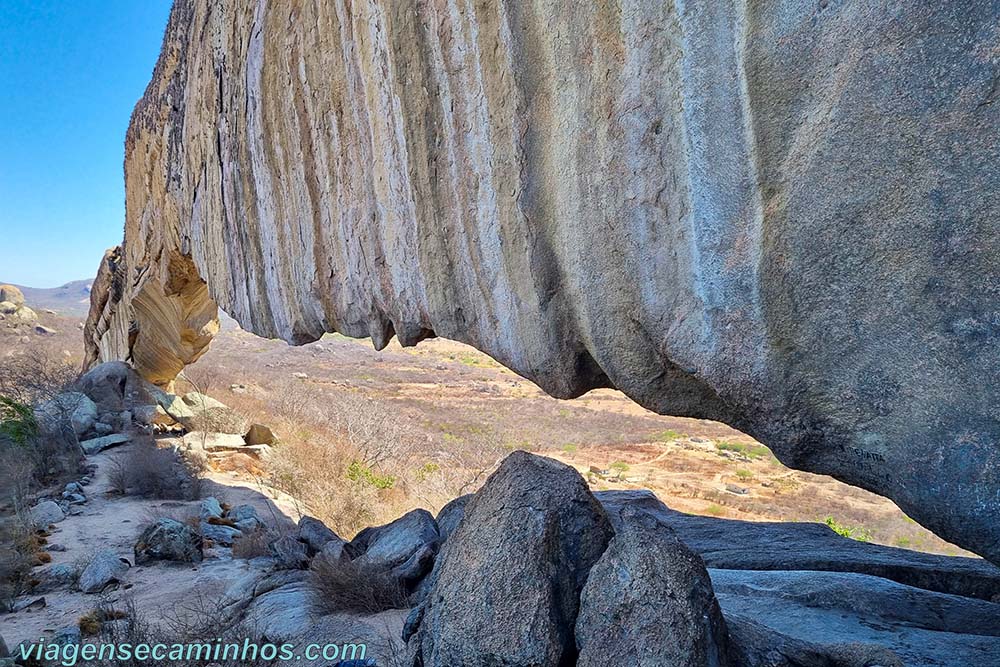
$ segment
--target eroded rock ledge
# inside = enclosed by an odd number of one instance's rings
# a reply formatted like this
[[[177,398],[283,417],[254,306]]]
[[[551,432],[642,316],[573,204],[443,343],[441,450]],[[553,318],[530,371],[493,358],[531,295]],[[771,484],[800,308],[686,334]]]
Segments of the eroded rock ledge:
[[[592,3],[547,2],[411,3],[377,1],[314,3],[177,0],[152,81],[134,113],[126,144],[127,217],[124,244],[96,290],[88,341],[93,359],[130,358],[145,377],[163,385],[202,352],[215,331],[216,303],[255,333],[304,344],[333,329],[384,344],[395,334],[406,345],[435,334],[472,344],[559,397],[573,397],[595,387],[614,386],[654,411],[724,420],[768,444],[785,463],[881,492],[942,536],[1000,563],[1000,403],[1000,306],[1000,170],[998,78],[1000,11],[995,3],[776,2]]]

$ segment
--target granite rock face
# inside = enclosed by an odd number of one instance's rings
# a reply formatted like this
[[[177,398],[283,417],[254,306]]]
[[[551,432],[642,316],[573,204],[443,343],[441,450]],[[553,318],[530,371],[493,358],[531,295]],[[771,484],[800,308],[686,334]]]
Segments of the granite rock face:
[[[459,8],[438,2],[268,3],[261,0],[176,0],[152,82],[134,112],[126,143],[127,220],[123,245],[106,256],[95,283],[86,339],[91,360],[132,359],[142,376],[163,386],[203,352],[217,329],[217,305],[254,333],[306,344],[329,330],[409,345],[434,335],[470,343],[561,398],[612,385],[656,412],[724,420],[769,445],[783,462],[880,492],[939,535],[1000,562],[1000,393],[998,286],[1000,282],[1000,170],[982,168],[1000,160],[999,6],[994,2],[919,3],[698,0],[682,3],[488,2]]]

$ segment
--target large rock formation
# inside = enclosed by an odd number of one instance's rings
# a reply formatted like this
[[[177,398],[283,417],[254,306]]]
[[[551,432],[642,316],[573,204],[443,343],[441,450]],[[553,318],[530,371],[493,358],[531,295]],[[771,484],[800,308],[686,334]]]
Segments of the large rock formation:
[[[92,359],[131,358],[144,377],[163,385],[203,352],[216,329],[216,303],[254,332],[302,344],[334,330],[385,344],[394,333],[407,346],[434,334],[470,343],[562,398],[613,385],[653,411],[723,420],[768,443],[783,462],[878,491],[947,539],[1000,562],[1000,406],[998,395],[1000,324],[1000,171],[984,167],[1000,160],[999,6],[994,2],[921,3],[699,0],[684,3],[434,2],[275,3],[262,0],[176,0],[154,77],[135,111],[126,141],[127,220],[123,247],[109,255],[97,278],[87,340]]]

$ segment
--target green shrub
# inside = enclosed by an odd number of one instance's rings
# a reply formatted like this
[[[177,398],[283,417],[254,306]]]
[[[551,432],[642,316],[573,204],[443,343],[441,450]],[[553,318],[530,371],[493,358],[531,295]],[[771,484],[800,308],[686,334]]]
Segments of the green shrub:
[[[752,480],[755,477],[751,471],[744,469],[738,469],[734,472],[737,478],[744,482]]]
[[[578,446],[574,444],[567,444],[562,447],[562,451],[567,454],[571,455],[575,454],[578,450]]]
[[[684,435],[676,431],[668,429],[658,434],[655,439],[661,442],[672,442],[684,437]]]
[[[826,525],[840,536],[863,542],[869,542],[873,536],[870,531],[862,527],[849,527],[838,522],[833,517],[829,516],[823,521]]]
[[[378,489],[391,489],[395,485],[396,477],[386,474],[381,475],[374,472],[371,468],[356,460],[351,462],[347,469],[346,475],[351,481],[362,482]]]
[[[38,426],[31,408],[6,397],[0,396],[0,442],[7,441],[19,446],[23,446],[38,436]]]
[[[622,461],[615,461],[609,465],[610,470],[614,471],[620,476],[629,470],[630,466],[626,463]]]
[[[770,455],[770,450],[766,447],[761,445],[732,442],[723,442],[716,443],[716,448],[720,451],[728,451],[743,455],[749,459],[754,460]]]

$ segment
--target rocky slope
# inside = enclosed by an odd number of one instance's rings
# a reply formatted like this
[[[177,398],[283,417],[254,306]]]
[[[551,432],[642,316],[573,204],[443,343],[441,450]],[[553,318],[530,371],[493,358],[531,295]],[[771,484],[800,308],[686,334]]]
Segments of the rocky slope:
[[[997,4],[965,0],[947,3],[814,2],[572,3],[300,3],[176,0],[153,81],[135,110],[126,143],[127,219],[123,248],[108,256],[95,283],[88,339],[91,359],[131,358],[145,377],[163,385],[203,352],[216,330],[217,304],[254,332],[302,344],[332,329],[384,343],[394,334],[406,345],[434,335],[468,342],[562,398],[612,384],[651,410],[723,420],[767,443],[785,463],[878,491],[944,538],[1000,562],[1000,407],[998,403],[998,171],[981,168],[999,158]]]

